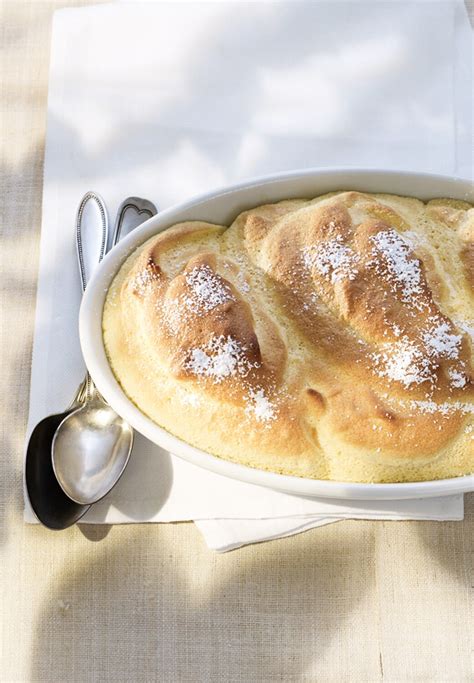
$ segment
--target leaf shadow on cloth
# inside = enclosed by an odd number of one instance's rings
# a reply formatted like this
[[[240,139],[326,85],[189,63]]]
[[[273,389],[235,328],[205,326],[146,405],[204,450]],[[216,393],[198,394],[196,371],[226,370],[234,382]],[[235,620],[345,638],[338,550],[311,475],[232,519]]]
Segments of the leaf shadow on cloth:
[[[435,680],[471,680],[470,656],[472,647],[470,630],[466,625],[466,607],[469,603],[469,592],[472,585],[474,565],[472,559],[474,543],[474,494],[466,494],[465,499],[465,517],[463,521],[442,521],[377,522],[376,544],[377,548],[377,587],[380,603],[384,608],[379,614],[380,633],[390,634],[390,638],[382,640],[380,656],[386,680],[422,680],[433,679],[434,674],[427,672],[436,672]],[[406,628],[400,629],[400,623],[405,623]]]
[[[464,494],[464,519],[460,522],[426,523],[422,522],[413,522],[416,526],[416,532],[425,550],[436,564],[451,575],[457,582],[474,586],[474,492]]]
[[[329,528],[219,556],[206,549],[192,526],[177,525],[115,528],[102,544],[87,544],[86,540],[77,541],[68,568],[53,559],[48,589],[33,625],[31,680],[60,680],[64,683],[82,680],[112,681],[187,680],[192,681],[251,680],[291,680],[331,670],[335,657],[351,657],[348,651],[341,655],[337,643],[351,637],[356,649],[360,630],[377,631],[371,616],[373,607],[365,596],[371,595],[374,573],[366,570],[374,551],[373,525],[348,523],[337,538]],[[364,653],[364,665],[371,673],[370,680],[378,680],[378,656],[376,646],[372,652]],[[337,670],[352,670],[349,659],[338,664]]]
[[[40,187],[34,187],[34,179],[41,166],[43,149],[39,146],[32,148],[19,167],[13,167],[6,158],[2,160],[0,172],[5,196],[11,197],[12,201],[5,201],[1,234],[1,252],[2,256],[0,306],[1,311],[2,351],[1,369],[4,389],[0,401],[0,413],[2,417],[0,496],[0,547],[7,542],[10,528],[14,528],[16,522],[21,520],[22,510],[22,480],[25,431],[27,422],[33,329],[34,300],[36,289],[37,235],[41,198]],[[28,196],[21,202],[24,192]]]
[[[107,130],[101,137],[93,127],[81,137],[68,120],[59,120],[54,110],[50,110],[58,148],[66,151],[71,163],[57,165],[50,171],[64,182],[84,172],[91,181],[111,182],[123,173],[133,173],[137,183],[148,188],[151,180],[156,192],[173,202],[185,199],[180,193],[185,186],[188,195],[250,175],[325,164],[356,165],[361,151],[367,164],[367,150],[372,150],[372,166],[401,166],[413,141],[408,134],[412,129],[432,132],[433,137],[447,136],[452,132],[447,111],[434,121],[429,106],[439,107],[439,102],[433,102],[431,73],[436,69],[440,79],[447,77],[443,54],[435,66],[429,55],[419,51],[418,29],[423,17],[423,7],[417,22],[409,19],[414,10],[403,2],[399,12],[403,30],[391,25],[390,3],[379,3],[364,13],[352,3],[345,3],[345,21],[340,21],[340,3],[273,3],[272,12],[252,9],[252,21],[233,4],[223,5],[217,16],[186,45],[185,66],[169,64],[164,71],[158,63],[139,63],[134,89],[124,95],[122,120],[116,110],[117,82],[112,78],[108,82],[101,70],[88,71],[87,84],[71,63],[62,95],[80,107],[94,106],[95,122]],[[410,67],[415,61],[418,69],[412,78]],[[159,168],[151,164],[159,158]]]

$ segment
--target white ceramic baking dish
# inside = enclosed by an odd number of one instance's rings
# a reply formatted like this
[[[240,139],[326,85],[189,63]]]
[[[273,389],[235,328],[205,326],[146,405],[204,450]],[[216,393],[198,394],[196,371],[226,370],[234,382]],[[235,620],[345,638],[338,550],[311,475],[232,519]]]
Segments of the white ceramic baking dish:
[[[328,497],[366,500],[432,497],[474,490],[474,475],[426,482],[383,484],[364,484],[306,479],[262,471],[226,461],[193,447],[156,425],[131,402],[121,389],[110,368],[104,348],[102,334],[102,311],[107,290],[114,276],[128,255],[150,237],[181,221],[188,220],[201,220],[228,225],[243,210],[266,203],[291,198],[311,198],[333,190],[350,190],[390,193],[426,199],[448,197],[474,202],[474,189],[470,181],[444,176],[396,171],[345,169],[318,169],[289,172],[254,179],[205,194],[168,209],[153,217],[126,237],[106,257],[88,285],[80,310],[80,339],[85,362],[98,389],[118,413],[147,438],[174,454],[205,468],[226,476],[293,494],[311,497]]]

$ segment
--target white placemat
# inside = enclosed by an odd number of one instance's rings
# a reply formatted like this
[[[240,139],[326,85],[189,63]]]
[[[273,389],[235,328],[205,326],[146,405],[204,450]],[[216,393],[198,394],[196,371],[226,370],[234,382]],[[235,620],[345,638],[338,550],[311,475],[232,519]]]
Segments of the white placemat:
[[[113,216],[123,197],[133,194],[149,197],[163,209],[202,191],[249,176],[301,167],[326,166],[365,166],[419,170],[469,176],[471,171],[470,71],[470,29],[462,2],[333,2],[175,3],[122,3],[61,10],[55,14],[52,42],[41,247],[28,431],[46,414],[60,410],[68,403],[84,372],[76,330],[80,293],[74,250],[73,227],[76,207],[84,191],[94,189],[103,195]],[[211,547],[223,550],[245,543],[288,534],[343,517],[379,518],[462,519],[462,496],[434,500],[348,506],[345,502],[300,499],[220,477],[177,459],[139,436],[126,474],[113,492],[90,511],[84,521],[97,523],[196,520]],[[26,500],[25,520],[35,520]]]

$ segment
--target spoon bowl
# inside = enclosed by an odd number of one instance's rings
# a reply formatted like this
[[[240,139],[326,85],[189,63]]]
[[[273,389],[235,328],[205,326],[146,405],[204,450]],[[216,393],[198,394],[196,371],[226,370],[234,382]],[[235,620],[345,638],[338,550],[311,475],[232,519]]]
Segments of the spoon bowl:
[[[69,499],[55,478],[51,459],[51,442],[55,432],[61,422],[71,413],[71,409],[61,413],[48,416],[39,422],[35,427],[29,439],[25,465],[25,481],[31,506],[36,516],[46,528],[57,530],[63,530],[79,521],[89,509],[91,505],[82,505]]]
[[[121,476],[128,462],[133,444],[133,430],[96,392],[92,398],[65,416],[58,426],[52,441],[52,466],[58,482],[64,493],[73,501],[81,505],[88,505],[96,502],[105,496]]]

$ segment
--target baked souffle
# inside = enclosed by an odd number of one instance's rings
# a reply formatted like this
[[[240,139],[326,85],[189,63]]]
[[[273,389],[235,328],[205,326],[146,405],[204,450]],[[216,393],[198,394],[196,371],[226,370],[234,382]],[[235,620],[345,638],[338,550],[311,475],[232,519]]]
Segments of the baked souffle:
[[[430,480],[474,473],[474,393],[473,370],[474,286],[474,208],[466,202],[441,198],[425,203],[414,198],[347,191],[331,193],[312,200],[289,200],[257,207],[240,214],[230,227],[194,221],[177,224],[146,241],[123,264],[108,290],[103,315],[103,335],[110,365],[124,392],[146,416],[180,439],[215,456],[260,469],[302,477],[357,482],[397,482]]]

